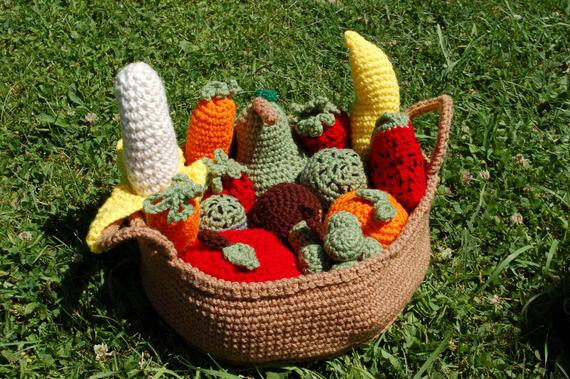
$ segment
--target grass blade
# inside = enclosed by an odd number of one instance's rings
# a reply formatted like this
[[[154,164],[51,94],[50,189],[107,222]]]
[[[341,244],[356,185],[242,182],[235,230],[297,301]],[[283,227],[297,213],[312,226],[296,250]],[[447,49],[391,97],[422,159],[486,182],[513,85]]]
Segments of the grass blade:
[[[448,330],[445,335],[444,338],[434,351],[431,354],[421,367],[419,371],[414,375],[413,379],[419,379],[433,364],[435,360],[449,345],[449,339],[450,341],[452,331]]]
[[[497,265],[496,269],[493,272],[482,287],[480,291],[483,291],[489,284],[495,280],[508,265],[520,255],[525,252],[529,250],[534,246],[528,245],[521,248],[510,254],[510,255]]]

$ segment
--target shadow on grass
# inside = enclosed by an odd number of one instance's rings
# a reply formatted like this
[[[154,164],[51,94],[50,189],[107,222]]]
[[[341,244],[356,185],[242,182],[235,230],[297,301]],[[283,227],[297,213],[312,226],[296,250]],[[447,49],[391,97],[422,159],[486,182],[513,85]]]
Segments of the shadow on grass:
[[[570,272],[563,277],[550,287],[535,295],[529,301],[524,315],[522,329],[522,339],[530,344],[543,355],[543,359],[547,360],[546,364],[549,369],[560,377],[570,377]]]
[[[212,364],[208,356],[193,349],[167,325],[161,319],[151,306],[143,291],[139,271],[140,255],[135,241],[123,244],[108,252],[100,254],[92,254],[84,241],[90,222],[96,214],[99,204],[73,211],[63,216],[53,217],[44,224],[43,229],[46,234],[64,244],[76,253],[57,290],[58,296],[61,300],[61,313],[55,321],[70,329],[84,328],[88,325],[103,325],[109,322],[85,310],[96,308],[104,308],[111,319],[126,320],[126,333],[131,336],[139,334],[160,357],[163,362],[169,362],[169,368],[187,369],[189,365],[178,362],[172,357],[182,357],[190,364],[198,366]],[[98,293],[86,295],[86,290],[91,282],[102,273],[105,280]],[[80,318],[73,315],[79,314]]]
[[[115,320],[125,320],[125,333],[130,336],[139,335],[171,370],[188,370],[197,367],[210,367],[221,370],[225,367],[228,371],[256,377],[269,368],[278,368],[279,364],[259,367],[260,371],[255,368],[235,366],[220,362],[190,346],[169,326],[164,322],[150,304],[143,291],[139,269],[140,254],[136,241],[125,243],[108,252],[96,255],[90,252],[83,239],[87,233],[90,221],[95,217],[99,204],[87,208],[73,211],[63,216],[53,217],[45,223],[43,229],[48,235],[64,244],[76,253],[57,290],[61,309],[60,315],[55,321],[66,328],[83,331],[97,325],[103,328],[108,324],[108,320],[97,316],[93,309],[103,309],[108,317]],[[97,293],[88,294],[87,289],[91,282],[95,282],[102,272],[104,280]],[[113,324],[119,327],[118,322]]]

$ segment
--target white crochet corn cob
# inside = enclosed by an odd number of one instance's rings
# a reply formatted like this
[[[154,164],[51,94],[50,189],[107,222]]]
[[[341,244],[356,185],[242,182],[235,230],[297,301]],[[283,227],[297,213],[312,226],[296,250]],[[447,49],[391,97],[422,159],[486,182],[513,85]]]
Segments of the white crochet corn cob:
[[[159,192],[168,186],[177,172],[179,155],[175,132],[170,117],[166,95],[162,80],[158,75],[147,63],[137,62],[125,66],[117,75],[115,83],[116,96],[118,103],[121,121],[121,131],[124,149],[123,157],[128,181],[133,191],[139,195],[146,196]]]

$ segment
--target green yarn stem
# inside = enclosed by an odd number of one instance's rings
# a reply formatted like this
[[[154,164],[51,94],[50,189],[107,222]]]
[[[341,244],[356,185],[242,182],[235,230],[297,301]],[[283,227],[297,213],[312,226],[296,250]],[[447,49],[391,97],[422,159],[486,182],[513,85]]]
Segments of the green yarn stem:
[[[304,104],[293,104],[292,107],[293,111],[296,115],[294,120],[295,126],[295,130],[301,135],[312,138],[319,137],[324,132],[323,123],[327,126],[331,126],[335,123],[335,118],[334,114],[340,112],[338,108],[325,97],[319,96],[312,100],[311,100]]]
[[[219,148],[214,151],[214,160],[207,158],[202,158],[208,170],[207,179],[208,186],[210,186],[213,193],[221,193],[223,190],[222,179],[226,177],[237,179],[239,179],[245,170],[245,167],[229,157],[224,151],[225,150]]]
[[[219,231],[234,229],[245,229],[247,226],[247,218],[246,213],[242,205],[235,197],[228,195],[213,195],[202,202],[200,212],[200,229]]]
[[[320,242],[318,236],[314,232],[309,226],[305,220],[303,220],[293,226],[289,232],[288,237],[288,241],[291,246],[295,252],[298,252],[304,247],[311,244],[319,244]]]
[[[262,97],[271,102],[275,102],[280,98],[275,90],[267,89],[260,89],[255,91],[255,97]]]
[[[396,208],[392,205],[390,201],[387,193],[383,191],[374,189],[361,189],[356,191],[357,196],[372,203],[374,208],[374,217],[377,221],[382,222],[387,222],[392,220],[396,215]]]
[[[364,243],[364,237],[362,232],[361,225],[357,218],[349,212],[342,211],[335,214],[329,218],[327,230],[324,240],[324,249],[331,259],[338,262],[342,262],[356,259],[361,255]]]
[[[146,199],[143,203],[144,212],[150,214],[157,214],[169,210],[167,217],[167,223],[179,222],[185,220],[194,213],[194,208],[188,201],[202,194],[204,190],[202,186],[193,182],[186,175],[178,174],[173,178],[170,186],[161,192],[153,195]]]
[[[301,268],[304,274],[311,274],[326,271],[330,266],[330,262],[322,246],[318,244],[310,244],[303,247],[299,252],[298,257]]]
[[[227,83],[219,81],[210,81],[202,88],[201,93],[201,98],[205,100],[210,100],[214,97],[219,98],[230,97],[234,97],[237,93],[241,92],[241,89],[237,83],[237,81],[232,79]]]
[[[405,113],[399,112],[386,112],[381,116],[380,116],[376,122],[375,127],[374,133],[381,131],[385,131],[391,129],[395,127],[408,127],[409,117]]]
[[[235,265],[246,269],[251,271],[261,266],[258,260],[254,249],[249,245],[242,243],[237,243],[222,249],[223,255],[226,260]]]

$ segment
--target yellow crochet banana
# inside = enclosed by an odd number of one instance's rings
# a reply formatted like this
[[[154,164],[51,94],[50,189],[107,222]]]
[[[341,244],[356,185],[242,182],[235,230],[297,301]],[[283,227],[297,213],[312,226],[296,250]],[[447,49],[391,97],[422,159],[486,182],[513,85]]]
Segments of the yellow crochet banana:
[[[353,149],[362,157],[367,156],[371,136],[378,118],[385,112],[398,112],[400,108],[400,98],[398,82],[392,66],[387,56],[382,50],[353,31],[346,31],[344,35],[345,45],[349,50],[349,61],[351,68],[354,88],[356,95],[356,100],[351,109],[351,136]]]
[[[126,178],[123,160],[123,150],[122,141],[119,141],[117,145],[118,163],[123,179],[121,183],[113,189],[111,195],[100,208],[95,218],[91,224],[86,239],[87,244],[91,251],[95,253],[103,252],[98,245],[98,239],[105,228],[115,222],[123,219],[135,213],[143,208],[143,203],[146,197],[136,194],[129,185]],[[204,185],[206,180],[207,169],[202,160],[198,160],[189,166],[185,166],[183,152],[179,148],[178,173],[183,173],[196,183]]]

